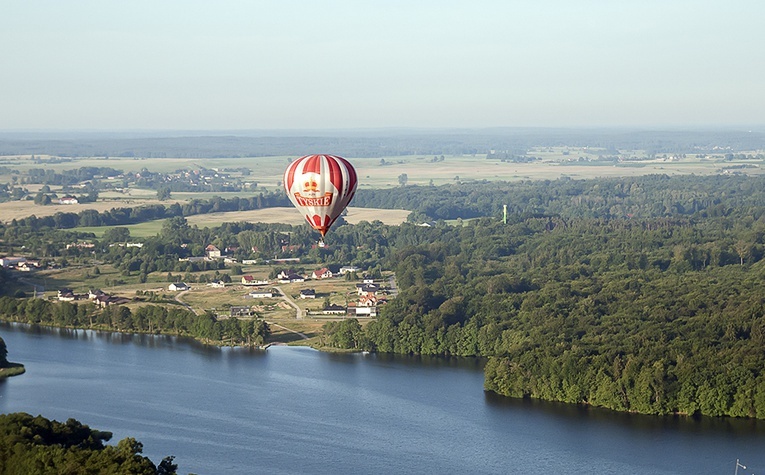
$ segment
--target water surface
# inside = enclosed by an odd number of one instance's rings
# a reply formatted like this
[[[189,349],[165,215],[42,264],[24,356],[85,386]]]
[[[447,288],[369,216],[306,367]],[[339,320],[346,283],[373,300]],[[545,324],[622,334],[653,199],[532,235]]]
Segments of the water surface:
[[[0,324],[0,334],[8,346],[10,360],[25,364],[28,373],[0,383],[0,413],[23,411],[61,421],[73,417],[92,427],[114,432],[112,443],[129,435],[144,443],[144,453],[158,463],[164,455],[175,454],[180,473],[217,474],[264,473],[486,473],[542,473],[733,474],[737,457],[751,469],[744,473],[765,473],[765,421],[725,419],[639,416],[567,405],[514,400],[483,393],[480,360],[325,354],[307,348],[273,347],[266,351],[207,347],[186,339],[31,327],[15,324]]]

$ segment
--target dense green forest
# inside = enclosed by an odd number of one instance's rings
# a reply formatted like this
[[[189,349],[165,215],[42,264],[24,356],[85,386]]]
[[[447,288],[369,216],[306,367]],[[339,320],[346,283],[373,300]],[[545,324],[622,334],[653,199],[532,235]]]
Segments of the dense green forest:
[[[144,445],[132,438],[126,438],[118,442],[116,446],[103,444],[112,438],[112,433],[92,429],[74,419],[70,419],[63,423],[49,420],[41,416],[34,417],[26,413],[0,414],[0,473],[9,475],[112,474],[150,475],[169,475],[177,473],[177,467],[172,456],[165,457],[158,465],[141,455]]]
[[[353,320],[325,326],[325,338],[330,345],[386,352],[490,357],[486,369],[486,388],[504,395],[591,404],[621,410],[658,414],[675,413],[765,418],[765,261],[765,188],[759,178],[649,178],[578,183],[562,182],[557,192],[551,183],[525,183],[514,191],[533,190],[535,196],[547,196],[536,213],[512,214],[506,226],[497,219],[478,219],[459,226],[435,226],[427,242],[394,247],[387,264],[395,270],[401,293],[364,329]],[[452,196],[444,200],[456,205],[476,202],[469,197]],[[592,210],[607,210],[619,201],[626,208],[600,216]],[[569,185],[583,191],[564,196]]]

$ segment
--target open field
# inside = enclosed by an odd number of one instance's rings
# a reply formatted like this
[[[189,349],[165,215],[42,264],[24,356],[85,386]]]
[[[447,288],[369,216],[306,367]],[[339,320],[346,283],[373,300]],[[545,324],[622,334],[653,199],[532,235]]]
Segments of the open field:
[[[433,156],[415,155],[374,158],[362,158],[346,157],[356,166],[361,188],[379,188],[399,186],[398,175],[407,173],[409,184],[429,184],[432,179],[435,185],[454,183],[458,176],[460,181],[483,180],[555,179],[564,176],[586,178],[642,175],[659,173],[674,174],[717,174],[725,167],[742,163],[762,165],[761,161],[726,161],[722,155],[706,156],[689,155],[679,160],[672,160],[662,157],[647,161],[644,150],[621,151],[622,155],[641,160],[616,166],[611,163],[575,162],[578,158],[594,159],[601,155],[608,155],[606,151],[584,147],[549,147],[529,150],[529,155],[542,159],[532,163],[513,163],[486,159],[484,155],[446,155],[443,161],[433,162]],[[33,163],[28,156],[15,157],[1,157],[4,166],[23,171],[32,168],[44,168],[58,171],[86,166],[109,167],[125,171],[139,171],[144,167],[155,172],[171,172],[179,169],[214,168],[249,168],[252,172],[245,180],[257,182],[259,189],[268,190],[278,189],[289,157],[202,158],[196,159],[161,158],[80,158],[58,163]],[[194,193],[178,193],[175,199],[189,199]],[[10,175],[0,175],[0,182],[10,182]],[[747,169],[746,173],[762,173],[762,169]],[[755,154],[762,151],[752,151],[746,153]]]
[[[295,208],[277,207],[257,210],[214,213],[187,217],[189,224],[205,227],[217,226],[225,222],[237,222],[241,221],[269,223],[280,223],[296,225],[305,223],[305,219]],[[349,224],[356,224],[362,221],[370,221],[378,220],[386,224],[397,225],[405,221],[410,212],[406,210],[397,210],[366,208],[348,207],[348,215],[344,217]]]
[[[440,185],[482,180],[501,181],[556,179],[563,177],[578,179],[636,176],[651,174],[684,175],[706,175],[723,173],[726,168],[747,165],[737,171],[749,174],[765,174],[765,164],[760,160],[726,161],[723,156],[689,156],[679,159],[670,157],[647,160],[643,151],[630,152],[629,157],[642,160],[618,163],[608,162],[575,161],[580,159],[595,159],[605,151],[585,148],[551,147],[528,152],[542,160],[531,163],[513,163],[487,159],[482,155],[445,156],[443,161],[433,161],[435,157],[418,155],[380,158],[349,158],[357,169],[360,189],[386,188],[399,186],[399,176],[406,173],[408,185]],[[253,172],[245,179],[259,183],[257,190],[239,193],[172,193],[172,199],[160,203],[166,204],[214,197],[253,196],[264,190],[281,190],[282,173],[288,162],[287,157],[217,158],[187,159],[160,158],[146,159],[120,158],[100,159],[96,158],[76,159],[60,163],[35,164],[28,157],[2,157],[2,161],[7,167],[21,170],[42,167],[57,170],[72,169],[84,166],[108,166],[123,170],[139,170],[144,167],[152,171],[170,172],[178,169],[202,166],[208,168],[249,168]],[[97,203],[39,206],[30,201],[0,203],[0,221],[7,222],[13,219],[32,215],[41,216],[53,215],[57,212],[79,212],[85,209],[107,210],[116,207],[129,207],[158,203],[155,190],[131,189],[126,193],[103,191]],[[259,216],[257,210],[236,216],[209,215],[209,217],[193,217],[188,220],[199,225],[213,225],[225,221],[302,222],[298,215],[286,215],[276,218],[268,211]],[[389,215],[379,212],[369,215],[362,211],[352,211],[347,218],[350,223],[377,219],[392,224],[404,219],[406,215]],[[11,181],[12,175],[0,175],[0,183]],[[149,235],[136,228],[134,235]],[[40,185],[29,185],[30,191],[38,190]]]
[[[242,222],[279,223],[295,225],[302,225],[306,220],[293,208],[269,208],[257,210],[216,213],[189,216],[187,220],[190,225],[202,228],[218,226],[225,222]],[[349,223],[356,224],[361,221],[372,221],[377,220],[390,225],[398,225],[405,221],[410,212],[405,210],[397,210],[362,208],[354,208],[350,207],[346,219]],[[159,233],[165,220],[161,219],[137,224],[121,226],[130,230],[131,237],[139,238],[155,236]],[[71,230],[79,232],[91,232],[99,239],[112,226],[101,226],[99,227],[78,227]]]
[[[54,204],[45,206],[33,204],[33,201],[12,201],[0,203],[0,221],[5,222],[33,215],[39,217],[48,216],[52,216],[59,212],[66,213],[78,213],[85,210],[92,209],[100,212],[109,210],[113,208],[125,208],[156,204],[170,205],[176,200],[160,201],[153,199],[132,200],[131,199],[117,201],[98,201],[94,203],[87,203],[68,205],[64,205]]]

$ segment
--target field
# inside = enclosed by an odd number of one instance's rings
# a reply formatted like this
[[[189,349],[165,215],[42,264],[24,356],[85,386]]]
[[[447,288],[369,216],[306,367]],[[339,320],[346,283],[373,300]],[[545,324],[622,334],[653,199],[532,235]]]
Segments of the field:
[[[132,200],[100,200],[94,203],[85,203],[69,205],[63,205],[55,204],[44,206],[34,204],[33,201],[12,201],[0,203],[0,221],[7,222],[16,219],[34,215],[38,217],[51,216],[59,212],[68,213],[77,213],[89,209],[93,209],[100,212],[109,210],[113,208],[125,208],[156,204],[161,204],[170,205],[176,200],[170,200],[162,202],[155,199],[144,199],[136,200]]]
[[[218,226],[225,222],[281,223],[295,225],[302,225],[306,220],[293,208],[268,208],[266,209],[206,214],[189,216],[186,221],[191,225],[202,228]],[[390,225],[398,225],[405,221],[410,211],[349,207],[346,219],[350,224],[355,224],[361,221],[372,221],[377,220]],[[161,219],[137,224],[122,226],[130,230],[131,237],[139,238],[155,236],[159,233],[165,220]],[[73,231],[92,233],[99,239],[111,226],[102,226],[100,227],[83,227],[73,228]],[[37,217],[45,215],[37,213]]]
[[[437,185],[454,182],[457,176],[461,181],[474,180],[555,179],[562,176],[585,178],[612,176],[629,176],[655,173],[680,174],[702,174],[719,173],[723,167],[740,163],[725,161],[723,155],[703,156],[689,155],[680,159],[662,156],[649,160],[642,150],[621,151],[621,155],[641,160],[637,162],[625,162],[626,166],[615,166],[611,163],[584,162],[577,164],[576,159],[592,160],[609,153],[603,150],[584,147],[548,147],[532,149],[527,154],[542,159],[531,163],[513,163],[486,159],[486,155],[448,155],[441,161],[435,161],[433,156],[415,155],[374,158],[347,157],[356,167],[362,187],[377,188],[399,186],[398,177],[403,173],[407,174],[409,184],[429,184],[431,179]],[[229,168],[250,168],[251,174],[245,179],[258,183],[259,188],[272,190],[277,189],[289,160],[287,156],[267,157],[179,159],[172,158],[81,158],[59,163],[33,163],[30,156],[6,157],[0,161],[6,167],[23,171],[33,168],[44,168],[58,171],[86,166],[109,167],[126,171],[140,171],[143,167],[155,172],[171,172],[181,169],[195,169],[202,167],[214,169]],[[0,182],[10,182],[10,176],[0,174]],[[187,194],[178,193],[179,200],[188,198]],[[750,151],[744,153],[755,154],[762,151]],[[744,163],[760,163],[749,160]],[[759,170],[747,170],[748,174]]]
[[[731,167],[743,165],[747,167],[736,170],[749,174],[763,174],[763,162],[756,160],[726,161],[722,155],[706,156],[689,155],[684,157],[661,156],[648,160],[643,151],[621,152],[631,160],[619,163],[594,161],[606,151],[582,147],[548,147],[529,150],[528,154],[541,159],[530,163],[515,163],[489,159],[482,155],[466,155],[437,157],[417,155],[377,158],[349,158],[357,169],[360,189],[386,188],[399,186],[399,177],[405,173],[407,185],[440,185],[482,180],[503,181],[554,179],[565,177],[582,179],[604,177],[636,176],[650,174],[685,175],[721,174]],[[39,206],[30,201],[19,201],[0,203],[0,221],[5,222],[30,215],[47,216],[60,212],[79,212],[85,209],[108,210],[114,207],[130,207],[150,204],[184,202],[193,199],[207,199],[214,196],[231,197],[235,196],[246,197],[256,195],[263,190],[279,190],[283,172],[289,157],[213,158],[187,159],[163,158],[80,158],[63,161],[42,157],[44,163],[34,163],[29,156],[5,156],[0,160],[6,168],[23,171],[32,168],[44,168],[58,171],[86,166],[112,167],[123,171],[138,171],[145,167],[152,171],[167,172],[198,167],[213,168],[249,168],[252,173],[245,180],[258,183],[257,191],[234,193],[172,193],[172,200],[157,202],[155,190],[131,188],[124,193],[111,191],[102,192],[97,203]],[[189,222],[202,226],[212,226],[227,221],[247,221],[299,223],[303,220],[294,212],[259,210],[250,212],[219,214],[190,217]],[[401,210],[382,211],[352,209],[347,219],[350,223],[378,219],[391,225],[405,220],[406,212]],[[135,237],[154,235],[162,224],[147,224],[130,229]],[[13,175],[0,175],[0,183],[12,181]],[[42,185],[26,185],[31,192],[37,192]]]

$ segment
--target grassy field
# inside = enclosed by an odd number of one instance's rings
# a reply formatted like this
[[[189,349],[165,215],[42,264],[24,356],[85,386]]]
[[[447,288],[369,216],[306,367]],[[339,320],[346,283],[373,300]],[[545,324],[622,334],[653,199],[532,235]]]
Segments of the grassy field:
[[[615,164],[608,162],[576,162],[581,157],[587,159],[596,158],[605,151],[589,148],[549,147],[531,150],[529,154],[543,159],[532,163],[512,163],[486,159],[484,155],[468,156],[445,156],[443,161],[433,162],[433,157],[420,155],[376,158],[349,158],[358,171],[360,189],[385,188],[399,186],[399,175],[406,174],[409,185],[440,185],[480,180],[503,181],[553,179],[567,177],[579,179],[646,175],[651,174],[684,175],[694,174],[699,175],[718,174],[728,167],[745,164],[755,167],[740,170],[748,174],[759,174],[765,172],[765,165],[760,161],[725,161],[722,156],[702,157],[691,155],[679,160],[664,158],[645,160],[645,152],[637,150],[630,152],[628,156],[644,160]],[[22,170],[43,167],[57,170],[70,169],[85,166],[108,166],[123,170],[137,171],[145,167],[153,171],[171,172],[177,169],[201,166],[209,168],[248,168],[253,171],[247,180],[259,182],[258,191],[241,193],[172,193],[173,199],[162,203],[182,202],[196,198],[205,199],[215,196],[231,197],[235,196],[246,197],[256,195],[262,190],[281,190],[279,184],[288,161],[286,157],[261,157],[230,159],[143,159],[123,158],[97,159],[93,158],[75,159],[70,162],[46,165],[34,164],[28,157],[2,157],[8,167]],[[131,189],[128,193],[102,192],[99,202],[90,204],[37,206],[30,201],[0,203],[0,221],[7,222],[12,219],[33,215],[44,216],[62,212],[79,212],[85,209],[107,210],[116,207],[127,207],[158,203],[155,190]],[[210,223],[237,220],[229,217],[216,216],[208,218],[198,218]],[[261,220],[272,223],[270,216],[247,216],[241,220]],[[0,183],[11,181],[11,175],[0,175]],[[141,229],[136,229],[135,236],[146,235]],[[39,185],[29,185],[32,191],[39,189]],[[349,221],[356,219],[351,214]],[[370,218],[360,216],[358,220]],[[384,217],[380,221],[394,218]]]
[[[427,184],[432,180],[437,185],[455,182],[456,177],[463,181],[476,180],[554,179],[563,176],[586,178],[609,176],[627,176],[654,173],[681,174],[693,173],[700,174],[719,173],[722,167],[734,165],[739,162],[725,162],[723,156],[702,157],[690,155],[681,160],[671,161],[663,157],[645,161],[646,155],[642,150],[622,151],[622,155],[641,160],[641,167],[621,167],[606,163],[599,166],[590,162],[580,165],[570,165],[571,161],[579,158],[592,159],[609,154],[602,150],[583,147],[548,147],[529,150],[529,155],[543,159],[533,163],[507,163],[496,160],[487,160],[484,155],[446,155],[443,161],[433,162],[433,156],[418,155],[372,158],[347,157],[356,167],[360,181],[360,186],[374,188],[398,186],[398,175],[406,173],[410,184]],[[32,162],[29,156],[16,157],[2,157],[7,167],[24,171],[33,168],[44,168],[58,171],[86,166],[110,167],[126,171],[140,171],[143,167],[155,172],[171,172],[179,169],[210,168],[249,168],[252,172],[245,180],[257,182],[260,188],[274,190],[282,179],[284,170],[288,163],[288,157],[210,158],[191,159],[163,158],[140,159],[136,158],[82,158],[62,163],[41,164]],[[0,182],[10,182],[10,176],[0,174]],[[188,199],[192,194],[178,193],[177,199]],[[751,151],[746,153],[755,154],[762,151]],[[758,173],[755,169],[746,173]]]
[[[225,222],[279,223],[295,225],[302,225],[306,220],[293,208],[269,208],[259,210],[213,213],[202,215],[194,215],[187,218],[188,223],[193,226],[197,226],[201,228],[218,226]],[[405,221],[410,211],[402,210],[394,210],[363,208],[356,208],[350,207],[346,219],[349,223],[355,224],[361,221],[370,221],[378,220],[386,224],[397,225]],[[122,226],[130,230],[131,237],[141,238],[154,236],[159,233],[165,220],[163,219],[138,224]],[[110,226],[84,227],[73,228],[72,231],[93,233],[96,238],[101,238]]]
[[[94,209],[100,212],[109,210],[113,208],[127,208],[153,204],[159,204],[170,205],[176,200],[170,200],[161,202],[155,199],[126,199],[124,200],[100,200],[94,203],[84,203],[69,205],[64,205],[54,204],[45,206],[33,204],[33,201],[12,201],[0,203],[0,221],[7,222],[12,220],[34,215],[38,217],[48,216],[52,216],[59,212],[68,213],[77,213],[89,209]]]

